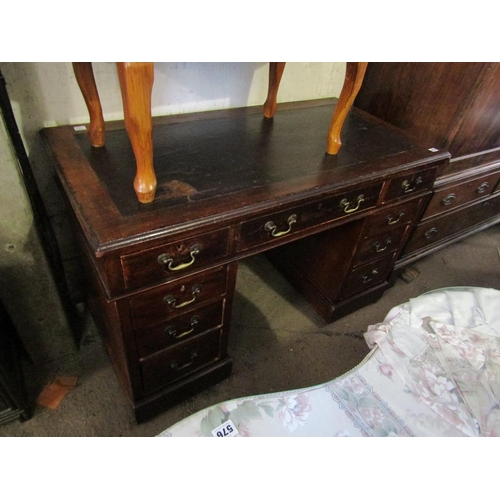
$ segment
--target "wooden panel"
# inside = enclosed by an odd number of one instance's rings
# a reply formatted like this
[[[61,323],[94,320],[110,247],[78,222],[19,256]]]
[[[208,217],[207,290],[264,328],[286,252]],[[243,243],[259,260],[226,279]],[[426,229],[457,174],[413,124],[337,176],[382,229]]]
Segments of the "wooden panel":
[[[282,271],[298,288],[302,288],[301,282],[305,280],[312,284],[323,295],[331,301],[335,300],[350,266],[354,250],[361,233],[365,220],[358,220],[294,242],[271,251],[266,254],[276,268]]]
[[[406,131],[428,147],[448,149],[454,157],[464,153],[457,141],[450,149],[451,141],[464,116],[468,111],[479,78],[488,63],[472,63],[460,62],[452,63],[436,62],[402,63],[369,63],[363,84],[355,102],[356,106]],[[477,144],[473,147],[477,151]]]
[[[500,63],[488,63],[477,84],[472,100],[456,134],[449,145],[449,150],[456,158],[478,152],[500,147]]]

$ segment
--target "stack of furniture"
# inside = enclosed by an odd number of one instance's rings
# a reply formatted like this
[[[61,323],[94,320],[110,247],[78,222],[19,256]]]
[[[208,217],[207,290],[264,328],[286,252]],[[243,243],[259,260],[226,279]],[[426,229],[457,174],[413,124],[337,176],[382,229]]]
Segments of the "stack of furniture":
[[[443,247],[500,222],[500,63],[369,63],[363,84],[354,105],[409,133],[427,147],[447,150],[451,155],[451,161],[440,170],[433,187],[434,193],[417,227],[395,267],[400,268]]]
[[[444,151],[428,151],[394,127],[362,111],[352,108],[342,127],[342,146],[336,156],[325,152],[325,135],[331,123],[335,100],[283,104],[272,120],[262,116],[261,107],[154,118],[153,137],[157,187],[154,201],[144,204],[137,199],[132,183],[137,165],[124,123],[107,124],[106,148],[91,147],[86,135],[70,125],[43,130],[82,248],[89,278],[89,303],[119,378],[130,399],[137,421],[142,421],[230,375],[232,363],[228,343],[238,261],[246,257],[274,249],[274,253],[283,250],[282,264],[287,262],[314,305],[328,321],[378,298],[389,285],[390,274],[425,205],[438,171],[445,169],[450,155]],[[298,245],[298,254],[288,249],[287,244]]]

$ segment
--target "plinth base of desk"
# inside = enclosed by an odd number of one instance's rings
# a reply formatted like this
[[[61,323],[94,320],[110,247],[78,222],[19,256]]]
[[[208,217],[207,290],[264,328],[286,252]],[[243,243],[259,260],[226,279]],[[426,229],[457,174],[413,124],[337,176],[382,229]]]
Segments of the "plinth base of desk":
[[[229,357],[180,381],[171,385],[141,401],[134,404],[134,411],[136,422],[141,423],[154,417],[173,406],[206,389],[213,386],[231,375],[233,360]]]

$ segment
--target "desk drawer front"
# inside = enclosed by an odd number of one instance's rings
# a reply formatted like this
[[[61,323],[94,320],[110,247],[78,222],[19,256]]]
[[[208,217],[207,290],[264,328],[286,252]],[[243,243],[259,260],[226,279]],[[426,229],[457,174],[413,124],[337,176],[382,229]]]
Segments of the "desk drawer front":
[[[384,259],[356,268],[351,272],[341,290],[339,296],[339,300],[348,297],[371,287],[385,280],[390,270],[390,266],[394,255],[392,254]]]
[[[148,356],[163,349],[192,339],[205,332],[222,327],[223,302],[221,301],[198,309],[174,318],[169,321],[145,330],[136,330],[135,335],[139,356],[141,358]]]
[[[194,271],[210,264],[213,264],[228,254],[228,228],[201,235],[180,240],[140,252],[123,256],[121,259],[125,285],[128,290],[163,282]]]
[[[276,212],[254,219],[242,224],[241,229],[239,247],[240,251],[259,246],[273,243],[279,239],[286,239],[302,231],[323,223],[361,212],[376,205],[382,184],[377,184],[339,196],[334,197],[318,202],[304,205],[284,211]]]
[[[424,214],[423,219],[431,217],[455,208],[472,201],[491,194],[500,176],[499,172],[495,173],[462,183],[451,186],[444,187],[436,190]]]
[[[407,196],[411,194],[415,194],[421,191],[432,188],[436,175],[436,169],[428,169],[423,171],[404,175],[391,180],[386,194],[385,199],[387,201],[399,198],[403,196]]]
[[[226,293],[227,277],[226,267],[213,272],[199,273],[184,279],[179,280],[143,293],[138,294],[137,298],[129,299],[133,325],[136,329],[147,328],[162,323],[187,312],[191,311],[201,305],[221,297]]]
[[[378,214],[371,217],[369,221],[369,226],[365,229],[367,236],[375,235],[392,229],[404,226],[413,222],[417,216],[420,205],[421,199],[417,199],[409,202],[399,204],[390,208],[384,210]]]
[[[163,351],[141,361],[141,367],[143,379],[143,385],[145,394],[149,394],[166,386],[174,381],[190,374],[203,367],[220,359],[221,355],[220,348],[220,338],[221,332],[218,330],[206,334],[176,347]]]
[[[367,261],[377,259],[389,254],[392,254],[400,247],[407,227],[403,226],[395,229],[391,231],[367,238],[360,245],[354,265],[355,266]]]

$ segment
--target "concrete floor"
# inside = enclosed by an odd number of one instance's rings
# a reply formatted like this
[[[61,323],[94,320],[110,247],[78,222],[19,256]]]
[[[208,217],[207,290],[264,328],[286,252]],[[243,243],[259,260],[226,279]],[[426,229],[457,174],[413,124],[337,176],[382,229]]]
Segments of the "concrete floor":
[[[174,407],[148,422],[137,425],[112,369],[91,318],[86,316],[86,326],[79,350],[41,366],[27,366],[26,381],[30,398],[34,400],[44,385],[56,375],[78,376],[78,384],[68,394],[55,411],[36,405],[32,419],[23,423],[14,422],[0,426],[0,436],[154,436],[179,420],[207,406],[237,397],[310,386],[330,380],[346,372],[360,362],[369,351],[362,336],[367,326],[383,320],[386,314],[392,307],[430,290],[451,286],[475,286],[500,288],[500,224],[448,247],[413,264],[421,274],[408,284],[399,279],[378,302],[327,325],[261,255],[240,262],[231,329],[230,353],[234,360],[233,372],[230,378]]]

